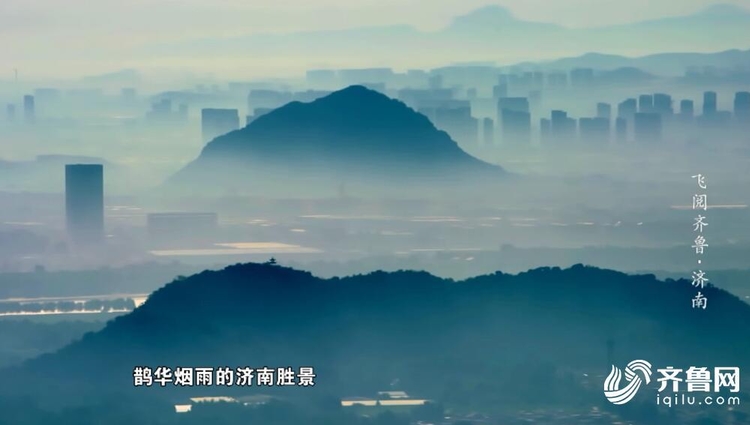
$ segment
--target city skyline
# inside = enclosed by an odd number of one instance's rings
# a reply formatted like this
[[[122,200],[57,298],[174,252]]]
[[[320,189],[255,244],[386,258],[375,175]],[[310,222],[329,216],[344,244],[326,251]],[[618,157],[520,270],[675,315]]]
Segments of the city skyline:
[[[0,0],[0,377],[0,423],[78,425],[125,424],[422,425],[525,424],[750,425],[749,387],[750,317],[750,172],[750,0],[633,0],[626,2],[591,0],[439,0],[271,1],[221,0]],[[635,364],[649,367],[626,385]]]

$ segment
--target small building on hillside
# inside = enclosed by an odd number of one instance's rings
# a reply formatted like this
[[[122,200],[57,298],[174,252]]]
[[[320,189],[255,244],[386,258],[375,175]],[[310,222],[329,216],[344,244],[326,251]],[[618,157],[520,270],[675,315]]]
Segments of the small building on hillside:
[[[175,408],[176,413],[186,413],[191,411],[192,409],[192,405],[190,404],[177,404],[176,403]]]
[[[378,392],[378,397],[382,397],[388,399],[407,399],[410,397],[409,396],[406,392],[402,391],[382,391]]]

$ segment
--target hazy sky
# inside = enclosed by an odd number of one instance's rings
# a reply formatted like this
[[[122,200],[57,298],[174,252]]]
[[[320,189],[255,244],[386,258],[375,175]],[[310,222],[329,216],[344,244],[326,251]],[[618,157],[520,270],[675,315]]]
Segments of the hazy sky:
[[[452,18],[490,4],[505,6],[521,19],[556,23],[572,27],[599,26],[693,13],[718,2],[710,0],[497,0],[280,0],[0,0],[0,79],[6,78],[14,67],[37,69],[45,61],[63,60],[70,57],[83,61],[95,58],[99,67],[117,69],[129,64],[103,62],[107,52],[150,44],[205,37],[219,37],[253,33],[284,32],[396,24],[409,24],[423,30],[438,29],[448,24]],[[750,0],[719,0],[724,3],[750,7]]]
[[[750,7],[750,0],[594,0],[430,0],[306,0],[159,0],[1,0],[0,5],[0,33],[34,35],[67,33],[71,35],[116,33],[138,37],[138,30],[156,34],[182,29],[182,33],[238,33],[334,28],[401,23],[407,23],[426,30],[438,28],[447,24],[452,18],[482,6],[493,4],[505,6],[521,19],[551,22],[573,27],[607,25],[670,16],[690,14],[718,2]]]

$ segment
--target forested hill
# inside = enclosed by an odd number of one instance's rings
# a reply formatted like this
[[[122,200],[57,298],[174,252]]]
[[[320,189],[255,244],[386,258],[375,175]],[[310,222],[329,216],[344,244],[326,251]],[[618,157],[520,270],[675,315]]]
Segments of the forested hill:
[[[23,368],[7,372],[2,390],[41,397],[47,395],[57,400],[122,393],[172,397],[187,395],[266,393],[305,396],[326,394],[337,397],[371,393],[389,386],[395,379],[412,393],[448,402],[513,404],[580,396],[558,382],[561,374],[608,373],[607,341],[614,342],[614,362],[622,366],[634,359],[646,359],[656,365],[746,365],[750,348],[750,306],[727,292],[709,286],[701,291],[708,299],[707,310],[690,308],[696,289],[687,281],[660,281],[651,275],[635,276],[578,265],[568,269],[540,268],[516,275],[497,273],[461,281],[444,280],[421,271],[379,272],[342,278],[320,279],[308,273],[272,264],[238,264],[219,271],[207,271],[174,281],[154,293],[144,305],[60,351],[28,362]],[[204,367],[314,367],[317,375],[315,388],[174,388],[133,388],[133,370],[135,366]]]

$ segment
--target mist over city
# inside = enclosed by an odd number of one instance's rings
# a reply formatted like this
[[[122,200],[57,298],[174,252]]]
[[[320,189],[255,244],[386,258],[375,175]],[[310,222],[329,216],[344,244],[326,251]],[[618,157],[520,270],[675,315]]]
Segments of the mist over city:
[[[138,1],[130,9],[115,3],[61,5],[11,0],[0,8],[0,85],[0,371],[0,424],[201,423],[442,424],[750,424],[745,377],[750,309],[750,9],[745,2],[591,2],[586,0],[491,4],[478,2],[386,3],[245,6],[239,2]],[[696,393],[661,388],[657,368],[737,367],[735,389],[710,388],[728,404],[663,407],[662,401]],[[216,383],[177,383],[192,368],[216,367]],[[245,367],[256,368],[258,382],[228,383],[229,372],[238,379]],[[260,368],[278,371],[278,377],[261,378]],[[620,367],[626,379],[610,380]]]

